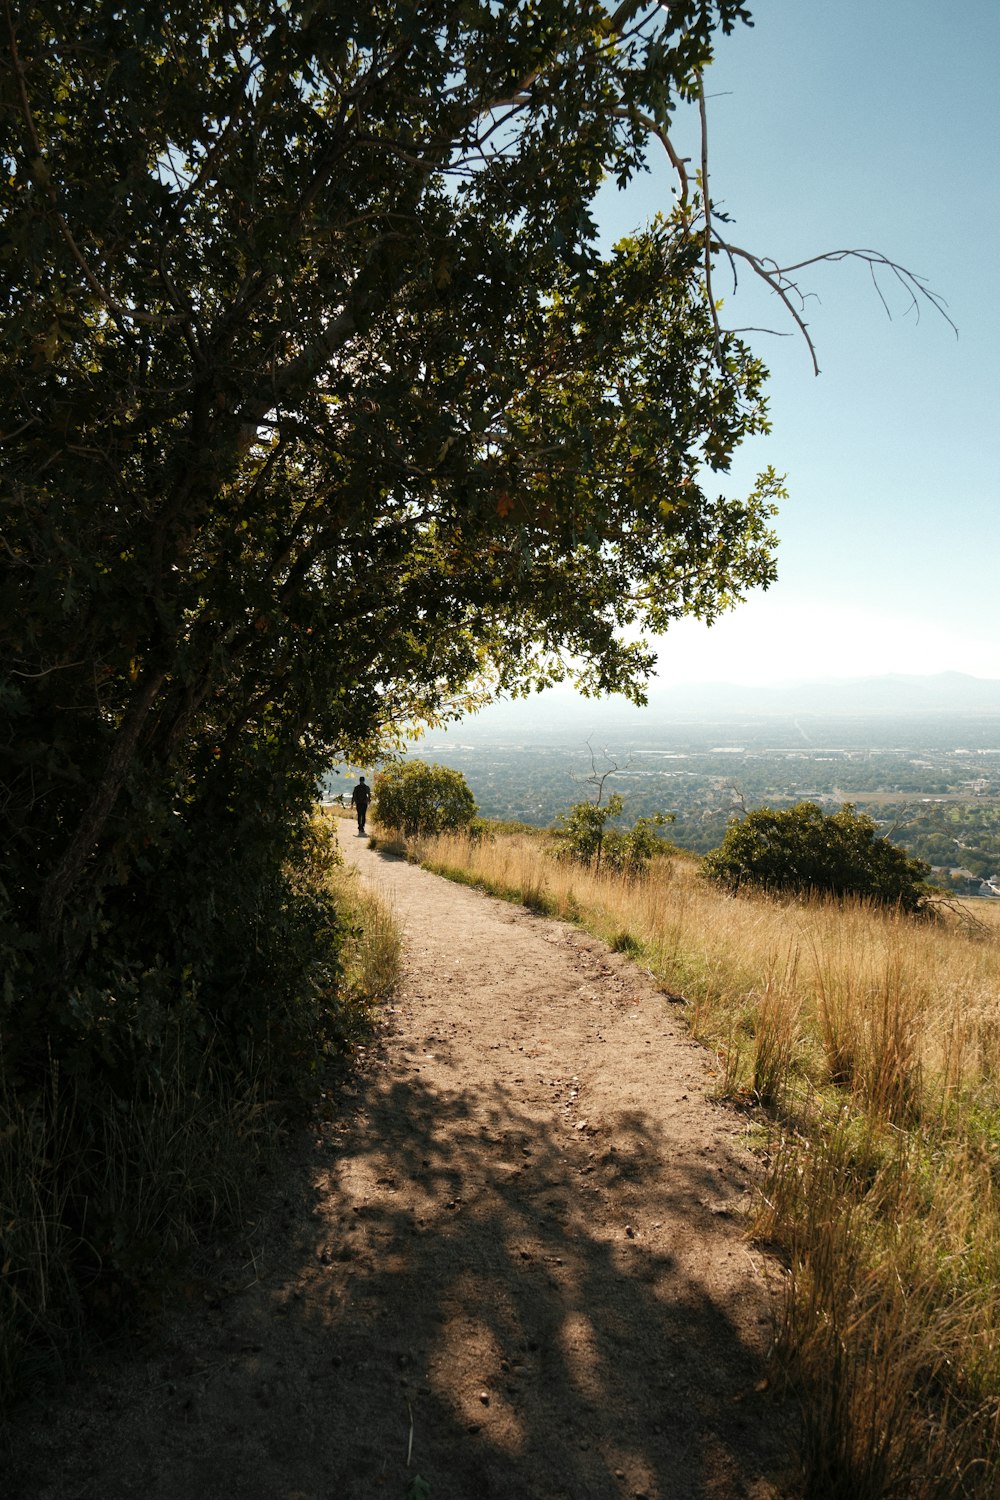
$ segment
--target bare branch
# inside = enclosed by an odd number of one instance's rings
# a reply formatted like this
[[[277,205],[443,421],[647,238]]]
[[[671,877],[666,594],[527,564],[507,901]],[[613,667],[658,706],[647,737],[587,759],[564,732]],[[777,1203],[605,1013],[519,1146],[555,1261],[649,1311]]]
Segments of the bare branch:
[[[12,441],[22,433],[33,426],[40,425],[40,419],[34,416],[27,419],[18,427],[8,432],[0,432],[0,444],[4,444]]]
[[[505,108],[520,110],[532,102],[530,93],[525,91],[538,76],[537,71],[530,76],[528,81],[520,86],[510,96],[488,101],[479,108],[474,118]]]
[[[595,805],[600,807],[603,797],[605,781],[618,771],[617,761],[602,773],[597,771],[596,757],[592,744],[588,739],[587,747],[590,752],[592,770],[586,781],[595,787]]]
[[[701,138],[701,180],[705,217],[704,246],[704,267],[706,296],[714,329],[715,356],[721,364],[722,332],[712,286],[712,219],[709,187],[707,114],[703,76],[698,74],[698,97]]]
[[[745,261],[781,301],[801,332],[809,349],[815,374],[820,374],[815,346],[800,310],[805,305],[806,297],[792,274],[801,269],[826,262],[837,263],[846,259],[856,259],[868,265],[880,299],[888,317],[893,316],[877,279],[877,270],[881,268],[892,274],[906,292],[913,310],[919,315],[921,298],[928,302],[945,320],[958,337],[958,329],[946,310],[944,299],[930,289],[923,278],[894,261],[883,253],[863,247],[824,252],[787,266],[780,266],[773,259],[761,257],[720,237],[714,229],[711,249]]]
[[[668,134],[652,117],[637,109],[625,106],[616,106],[609,111],[613,116],[626,119],[639,124],[658,140],[663,147],[680,182],[680,196],[682,206],[687,204],[689,193],[689,180],[685,165],[690,158],[683,158],[678,155]]]
[[[726,789],[730,793],[731,802],[730,811],[738,809],[741,816],[745,818],[748,814],[748,810],[744,792],[740,786],[735,783],[730,783]]]
[[[825,262],[836,263],[846,259],[856,259],[868,264],[874,280],[878,267],[888,271],[906,291],[912,308],[919,318],[921,297],[928,302],[945,320],[958,337],[958,328],[946,310],[947,303],[943,297],[928,286],[925,278],[894,261],[882,252],[863,247],[824,252],[788,266],[773,268],[776,275],[786,278],[796,271]],[[876,280],[875,284],[888,316],[892,316]]]
[[[950,912],[964,925],[971,935],[979,937],[992,938],[994,931],[993,927],[972,914],[968,907],[955,900],[942,896],[935,896],[927,904],[933,910],[945,910]]]
[[[731,334],[758,333],[778,337],[793,337],[792,331],[786,330],[779,330],[764,326],[752,325],[744,325],[726,330]]]
[[[9,668],[11,675],[26,679],[37,680],[49,675],[54,671],[67,670],[87,665],[85,659],[76,662],[56,663],[40,672],[27,672]]]
[[[729,242],[716,239],[711,246],[714,251],[722,250],[732,257],[737,257],[745,261],[779,298],[796,324],[808,347],[814,371],[817,376],[820,372],[816,349],[807,325],[792,300],[794,295],[804,302],[803,296],[798,287],[786,277],[783,271],[772,262],[765,261],[751,252]]]
[[[783,267],[769,257],[762,257],[730,242],[719,229],[719,218],[713,211],[710,191],[707,110],[703,75],[698,75],[697,94],[700,125],[700,175],[704,217],[703,270],[709,311],[714,325],[716,358],[721,358],[723,332],[713,291],[713,257],[723,253],[729,260],[735,290],[737,283],[737,261],[742,259],[781,301],[806,343],[816,376],[820,373],[816,348],[801,311],[807,298],[795,279],[795,273],[811,266],[853,258],[867,264],[877,294],[888,317],[893,315],[878,279],[879,269],[892,275],[908,295],[910,309],[920,316],[921,300],[928,302],[958,335],[958,329],[946,309],[945,300],[928,286],[924,278],[879,251],[864,247],[826,251]],[[685,158],[679,157],[666,131],[651,116],[623,105],[611,107],[611,114],[640,124],[664,147],[678,180],[682,208],[688,208],[689,184]],[[642,8],[632,0],[625,0],[611,20],[615,28]],[[764,332],[787,337],[773,329],[750,327],[726,332]]]

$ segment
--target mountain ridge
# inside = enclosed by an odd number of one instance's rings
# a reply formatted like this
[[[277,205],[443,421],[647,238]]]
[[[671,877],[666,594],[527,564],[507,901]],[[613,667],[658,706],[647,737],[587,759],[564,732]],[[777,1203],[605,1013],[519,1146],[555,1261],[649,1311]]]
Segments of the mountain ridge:
[[[452,727],[448,733],[474,736],[520,732],[533,734],[557,729],[564,732],[604,734],[614,730],[655,731],[658,725],[687,722],[703,724],[813,717],[829,719],[889,719],[916,716],[1000,716],[1000,679],[979,678],[956,670],[927,675],[892,673],[850,678],[804,679],[760,686],[715,682],[669,685],[651,683],[646,707],[638,707],[619,696],[601,699],[585,698],[563,687],[526,699],[498,701]]]

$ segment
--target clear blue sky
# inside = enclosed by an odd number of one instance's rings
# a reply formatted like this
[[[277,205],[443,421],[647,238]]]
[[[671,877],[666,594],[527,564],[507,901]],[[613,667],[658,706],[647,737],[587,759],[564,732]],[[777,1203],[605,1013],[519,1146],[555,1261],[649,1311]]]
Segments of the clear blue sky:
[[[772,435],[742,452],[725,487],[737,493],[769,462],[786,475],[790,496],[778,520],[780,582],[710,630],[685,621],[661,645],[662,680],[775,681],[804,677],[957,670],[1000,679],[1000,278],[997,273],[1000,206],[1000,0],[749,0],[756,24],[720,41],[708,80],[712,194],[734,217],[733,240],[784,264],[824,250],[858,246],[877,248],[922,276],[946,301],[960,337],[926,305],[917,323],[901,293],[882,280],[894,319],[887,319],[864,266],[848,263],[803,272],[803,285],[818,294],[806,312],[823,372],[816,378],[801,338],[751,337],[771,368]],[[669,201],[670,175],[658,167],[624,194],[604,191],[598,211],[610,238],[629,231]],[[730,327],[765,323],[790,332],[788,320],[745,271],[734,299],[730,280],[718,283]],[[692,153],[697,141],[681,127],[677,134]]]

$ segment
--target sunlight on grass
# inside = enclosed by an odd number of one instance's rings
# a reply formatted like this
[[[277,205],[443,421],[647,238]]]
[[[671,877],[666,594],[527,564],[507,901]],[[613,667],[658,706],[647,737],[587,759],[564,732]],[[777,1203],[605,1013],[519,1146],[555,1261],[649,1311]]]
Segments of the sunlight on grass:
[[[412,851],[431,869],[561,918],[580,923],[635,959],[671,996],[683,996],[690,1029],[717,1055],[720,1093],[761,1112],[766,1128],[765,1167],[757,1200],[754,1233],[781,1246],[789,1264],[780,1344],[790,1378],[802,1396],[802,1476],[809,1496],[863,1500],[897,1493],[910,1499],[996,1495],[1000,1465],[1000,908],[985,906],[972,926],[953,910],[925,922],[862,904],[726,895],[700,877],[698,861],[685,857],[659,859],[645,878],[629,883],[553,859],[545,833],[423,842]]]

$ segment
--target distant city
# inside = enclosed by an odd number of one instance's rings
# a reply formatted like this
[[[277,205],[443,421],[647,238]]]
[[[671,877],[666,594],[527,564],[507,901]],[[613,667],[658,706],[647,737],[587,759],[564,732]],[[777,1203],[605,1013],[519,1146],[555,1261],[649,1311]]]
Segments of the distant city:
[[[619,700],[587,700],[559,691],[526,700],[498,704],[410,747],[409,753],[462,770],[484,816],[547,827],[573,803],[596,795],[596,779],[608,772],[603,788],[625,797],[624,824],[657,811],[676,814],[666,836],[682,848],[701,854],[720,842],[729,818],[759,805],[784,806],[810,799],[829,811],[849,801],[874,818],[887,836],[932,866],[935,881],[961,895],[1000,897],[1000,682],[950,673],[929,677],[894,676],[755,689],[714,685],[655,690],[643,710]]]

